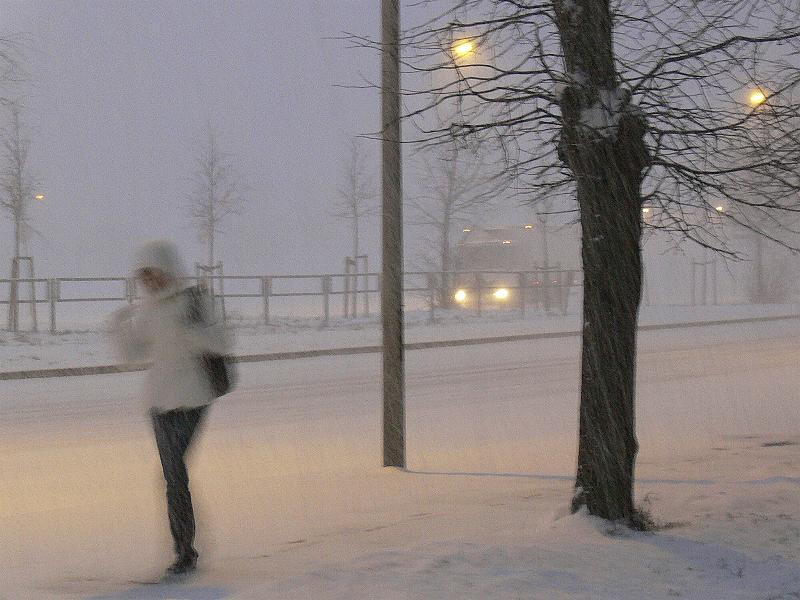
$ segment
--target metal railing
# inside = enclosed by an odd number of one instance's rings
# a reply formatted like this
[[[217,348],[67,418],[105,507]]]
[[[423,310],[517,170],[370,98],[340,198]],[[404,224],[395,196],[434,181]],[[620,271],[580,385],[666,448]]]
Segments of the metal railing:
[[[527,307],[533,306],[549,312],[556,311],[566,314],[571,289],[582,286],[579,270],[538,269],[529,271],[471,271],[435,272],[413,271],[404,273],[404,293],[417,298],[428,311],[431,320],[435,319],[436,311],[445,308],[460,308],[481,314],[488,308],[517,309],[524,315]],[[187,278],[185,283],[209,286],[210,279],[249,284],[250,290],[233,291],[233,286],[212,286],[214,301],[219,301],[223,319],[228,320],[224,302],[228,299],[261,299],[261,321],[268,326],[272,320],[272,303],[278,299],[319,298],[318,313],[324,326],[329,325],[334,313],[333,301],[338,297],[342,297],[342,315],[344,319],[358,317],[359,299],[362,307],[360,316],[369,317],[370,296],[380,294],[381,278],[380,273],[335,273],[300,275],[241,275],[207,276]],[[49,311],[49,332],[57,333],[58,306],[65,303],[134,302],[141,297],[136,280],[128,277],[68,277],[64,278],[36,278],[0,279],[0,288],[8,286],[7,294],[0,291],[0,304],[19,312],[19,305],[31,305],[33,315],[37,306],[47,304]],[[81,284],[82,289],[91,288],[82,295],[64,293],[69,284]],[[97,288],[114,284],[107,294],[99,293]],[[457,301],[454,294],[460,289],[466,300]],[[20,296],[20,289],[29,291],[27,299]],[[42,286],[45,294],[37,293]]]

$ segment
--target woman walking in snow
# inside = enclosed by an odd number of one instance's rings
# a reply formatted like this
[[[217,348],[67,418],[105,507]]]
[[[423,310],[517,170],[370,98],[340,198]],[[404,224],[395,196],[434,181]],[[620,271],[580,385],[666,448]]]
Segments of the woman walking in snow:
[[[152,361],[147,376],[146,395],[166,485],[167,510],[177,560],[168,569],[169,574],[187,573],[195,570],[198,554],[194,547],[195,524],[187,470],[184,459],[196,430],[203,420],[209,404],[220,392],[204,358],[224,356],[227,346],[223,326],[214,316],[210,299],[196,287],[185,287],[186,275],[177,248],[168,241],[154,241],[145,245],[137,254],[135,274],[147,293],[141,303],[118,310],[112,315],[112,331],[123,359],[129,362]]]

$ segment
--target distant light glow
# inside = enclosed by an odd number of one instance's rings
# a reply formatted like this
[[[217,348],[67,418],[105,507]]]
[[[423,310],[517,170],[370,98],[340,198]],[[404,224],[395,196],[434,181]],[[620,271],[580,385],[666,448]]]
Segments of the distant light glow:
[[[533,225],[531,224],[527,224],[523,227],[527,230],[533,229]]]
[[[475,50],[475,45],[473,41],[469,40],[460,40],[454,44],[453,49],[453,53],[458,57],[464,57],[474,52]]]
[[[45,199],[45,198],[44,194],[37,194],[33,197],[37,200],[40,201]]]
[[[495,298],[496,299],[501,300],[507,300],[510,294],[509,290],[506,288],[500,288],[496,290],[495,290],[493,294]]]
[[[471,228],[464,228],[463,231],[464,233],[468,233],[472,231]]]
[[[454,295],[454,298],[458,303],[462,303],[466,302],[467,298],[467,292],[462,289],[458,289]]]
[[[501,243],[504,245],[512,244],[512,241],[510,240],[505,240]]]
[[[749,103],[750,101],[751,106],[756,107],[762,104],[766,101],[766,95],[760,90],[756,90],[751,93],[749,99]]]
[[[647,215],[648,214],[652,211],[651,210],[650,208],[643,208],[642,210],[643,214]]]
[[[724,207],[721,205],[717,206],[716,205],[715,210],[720,213],[721,213],[725,211]]]

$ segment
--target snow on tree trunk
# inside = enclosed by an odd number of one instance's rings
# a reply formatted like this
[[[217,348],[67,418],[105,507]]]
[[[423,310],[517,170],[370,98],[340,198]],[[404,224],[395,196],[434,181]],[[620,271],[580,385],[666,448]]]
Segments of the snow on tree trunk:
[[[608,0],[554,0],[567,74],[565,84],[558,92],[563,121],[558,153],[575,177],[582,225],[582,253],[584,276],[582,367],[578,463],[573,510],[586,506],[589,512],[602,518],[637,523],[633,500],[634,463],[638,448],[634,420],[636,329],[642,282],[641,247],[641,175],[649,159],[644,142],[645,122],[617,81],[614,66],[610,7]]]

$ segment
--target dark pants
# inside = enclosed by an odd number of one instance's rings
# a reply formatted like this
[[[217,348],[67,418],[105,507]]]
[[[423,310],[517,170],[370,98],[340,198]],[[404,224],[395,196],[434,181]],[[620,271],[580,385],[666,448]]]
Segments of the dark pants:
[[[184,458],[195,431],[202,419],[207,406],[190,409],[182,409],[160,412],[154,409],[151,413],[156,440],[166,483],[166,492],[169,522],[175,546],[175,551],[179,558],[197,557],[197,554],[193,547],[195,532],[195,523],[189,487],[188,475]]]

